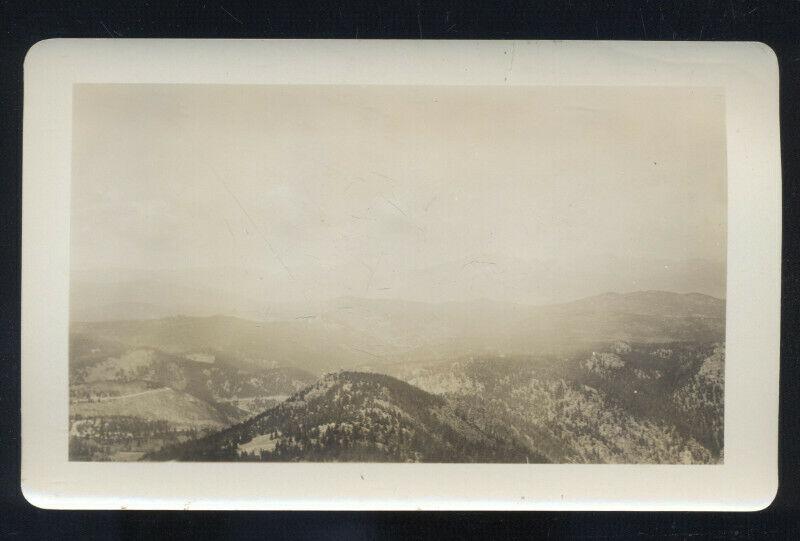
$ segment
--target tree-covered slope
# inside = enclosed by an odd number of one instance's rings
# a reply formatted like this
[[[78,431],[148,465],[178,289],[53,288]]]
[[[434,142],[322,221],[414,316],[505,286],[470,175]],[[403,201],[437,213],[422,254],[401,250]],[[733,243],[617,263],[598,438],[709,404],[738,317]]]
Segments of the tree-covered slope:
[[[617,342],[600,350],[581,353],[568,358],[549,357],[531,358],[475,358],[454,362],[409,367],[397,366],[394,373],[411,384],[445,397],[469,415],[475,423],[488,422],[498,423],[526,440],[554,463],[714,463],[722,460],[723,385],[721,373],[725,351],[720,345],[679,343],[659,345]]]
[[[326,376],[281,404],[246,422],[202,439],[152,453],[147,458],[154,460],[222,461],[227,460],[301,461],[484,462],[542,462],[546,460],[521,442],[489,427],[477,424],[445,398],[431,394],[387,375],[355,372],[342,372]]]

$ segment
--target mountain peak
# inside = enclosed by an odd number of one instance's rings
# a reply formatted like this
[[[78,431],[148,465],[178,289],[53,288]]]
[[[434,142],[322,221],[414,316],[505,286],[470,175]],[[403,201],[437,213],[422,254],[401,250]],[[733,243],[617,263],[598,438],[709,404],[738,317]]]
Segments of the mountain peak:
[[[658,290],[644,290],[625,293],[607,292],[600,295],[585,298],[555,306],[558,311],[583,310],[613,313],[624,313],[646,315],[657,315],[663,317],[690,317],[723,318],[725,311],[725,301],[708,295],[697,293],[681,293]]]
[[[488,434],[473,425],[443,397],[432,394],[388,375],[364,372],[342,371],[328,374],[282,403],[251,420],[210,436],[153,454],[152,459],[213,460],[310,461],[427,462],[522,461],[531,456],[537,461],[545,461],[542,457],[532,455],[531,450],[515,442]]]

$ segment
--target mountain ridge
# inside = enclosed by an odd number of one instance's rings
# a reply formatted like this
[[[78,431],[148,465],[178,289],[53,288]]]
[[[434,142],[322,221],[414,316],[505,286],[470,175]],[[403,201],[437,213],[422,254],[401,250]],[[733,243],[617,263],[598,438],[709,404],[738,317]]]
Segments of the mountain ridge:
[[[117,341],[131,347],[151,346],[176,355],[205,350],[250,366],[294,366],[318,374],[338,369],[389,363],[401,360],[448,358],[473,353],[522,354],[549,349],[554,351],[584,347],[587,343],[618,340],[643,342],[696,341],[719,341],[724,335],[725,301],[709,296],[658,291],[646,291],[623,294],[604,294],[562,304],[539,307],[511,303],[476,301],[456,303],[431,303],[347,297],[323,307],[318,311],[281,320],[257,321],[222,315],[202,317],[180,316],[158,319],[94,322],[72,322],[72,332],[88,334],[99,340]]]
[[[303,461],[548,463],[719,463],[722,459],[722,399],[724,347],[719,344],[671,344],[667,347],[619,342],[598,351],[587,352],[570,358],[475,358],[417,367],[400,366],[395,374],[343,370],[326,374],[288,399],[250,419],[197,440],[169,446],[144,456],[144,460],[218,461]]]
[[[339,371],[325,376],[280,404],[245,422],[201,439],[153,452],[145,458],[151,460],[229,461],[234,460],[285,461],[452,462],[518,462],[525,461],[546,462],[545,458],[518,441],[484,430],[451,406],[445,398],[427,392],[387,375],[349,371]]]
[[[401,305],[422,307],[471,305],[513,307],[533,309],[543,309],[578,305],[584,303],[599,300],[626,299],[639,299],[656,296],[667,298],[701,299],[713,303],[727,303],[725,298],[698,292],[678,292],[654,289],[647,290],[635,290],[624,292],[610,291],[556,303],[522,303],[482,297],[461,301],[453,300],[438,302],[381,297],[371,297],[352,295],[339,296],[316,304],[321,306],[310,309],[303,309],[297,306],[292,309],[287,308],[285,303],[278,303],[284,311],[305,312],[307,316],[286,316],[282,319],[300,319],[304,317],[319,317],[318,313],[337,309],[341,310],[351,308],[348,304],[356,303],[371,303],[377,305]],[[98,320],[73,318],[73,323],[118,322],[126,322],[156,319],[185,318],[208,318],[231,319],[258,323],[272,321],[272,318],[258,319],[222,312],[210,313],[200,316],[179,312],[154,317],[102,319]],[[144,303],[119,304],[126,308],[133,307],[135,311],[152,308],[162,312],[166,309],[159,305]]]

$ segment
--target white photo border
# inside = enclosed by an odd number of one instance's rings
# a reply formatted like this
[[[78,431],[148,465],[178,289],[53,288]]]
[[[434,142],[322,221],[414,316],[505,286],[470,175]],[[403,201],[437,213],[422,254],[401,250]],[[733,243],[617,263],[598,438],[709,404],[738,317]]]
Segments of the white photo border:
[[[758,510],[770,504],[777,491],[781,233],[781,193],[777,59],[770,48],[760,43],[498,41],[204,40],[52,39],[35,44],[24,61],[22,258],[22,491],[30,503],[43,508],[94,509],[499,510]],[[629,465],[290,463],[89,463],[68,461],[68,335],[70,199],[73,85],[87,83],[151,84],[444,85],[635,86],[719,87],[726,96],[728,227],[724,463],[719,465]]]

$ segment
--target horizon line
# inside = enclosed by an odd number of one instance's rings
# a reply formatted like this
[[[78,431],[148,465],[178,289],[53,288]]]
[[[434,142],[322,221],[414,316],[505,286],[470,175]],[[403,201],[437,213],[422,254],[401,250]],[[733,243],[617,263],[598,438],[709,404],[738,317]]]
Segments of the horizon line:
[[[354,300],[420,304],[431,306],[441,306],[451,304],[491,303],[530,308],[545,308],[562,306],[607,296],[614,296],[625,297],[638,294],[655,293],[675,295],[684,297],[689,296],[700,296],[726,303],[726,297],[720,297],[694,291],[686,292],[652,289],[624,291],[605,291],[597,294],[576,298],[571,300],[542,304],[532,304],[498,300],[485,297],[478,297],[465,300],[427,301],[411,299],[370,297],[350,295],[344,295],[322,300],[308,302],[330,303],[349,299]],[[93,323],[113,321],[117,322],[132,321],[152,321],[175,318],[229,318],[255,322],[271,322],[267,319],[254,319],[235,314],[219,312],[205,315],[194,315],[182,313],[145,318],[126,318],[80,320],[70,317],[70,323]],[[320,313],[290,318],[283,318],[276,321],[293,321],[307,319],[313,319],[324,313]],[[138,304],[159,306],[151,303],[122,302],[116,304]],[[301,302],[277,302],[274,304],[301,304]]]

